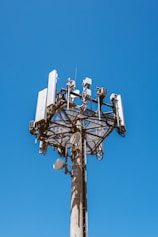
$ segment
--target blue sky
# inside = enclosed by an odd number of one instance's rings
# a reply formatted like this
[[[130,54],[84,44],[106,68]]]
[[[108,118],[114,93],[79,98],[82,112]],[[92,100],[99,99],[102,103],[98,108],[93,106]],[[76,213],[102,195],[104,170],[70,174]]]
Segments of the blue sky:
[[[69,236],[70,189],[71,185],[70,177],[64,175],[63,171],[57,172],[52,169],[52,165],[58,155],[50,149],[45,157],[38,154],[38,146],[34,144],[34,137],[29,134],[29,121],[34,119],[38,91],[47,86],[48,73],[53,69],[57,69],[59,75],[58,88],[65,87],[67,78],[74,78],[75,69],[77,66],[77,86],[79,87],[86,76],[93,78],[93,97],[95,97],[95,87],[100,85],[108,89],[107,102],[111,93],[121,93],[123,100],[127,130],[126,137],[122,138],[114,131],[104,143],[105,155],[104,159],[100,162],[94,157],[88,157],[88,199],[89,221],[89,237],[99,237],[158,237],[158,143],[157,138],[158,130],[157,126],[158,106],[157,92],[158,84],[158,72],[157,68],[158,56],[158,2],[154,0],[119,0],[90,0],[70,1],[58,0],[34,0],[30,1],[16,0],[0,0],[0,67],[1,89],[1,134],[0,183],[0,237],[52,237]]]

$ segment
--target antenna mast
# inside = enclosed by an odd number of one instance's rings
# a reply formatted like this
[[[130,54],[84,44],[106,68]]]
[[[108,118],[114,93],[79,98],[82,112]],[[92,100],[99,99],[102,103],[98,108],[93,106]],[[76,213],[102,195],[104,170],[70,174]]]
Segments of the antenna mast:
[[[101,87],[102,88],[97,87],[97,98],[95,99],[91,98],[91,91],[92,79],[87,77],[83,81],[83,91],[76,90],[76,85],[75,80],[67,79],[67,87],[63,88],[56,92],[56,87],[58,76],[57,71],[54,70],[49,73],[48,83],[48,87],[38,92],[38,96],[35,119],[34,121],[30,121],[30,133],[36,136],[36,138],[39,142],[39,151],[42,155],[46,153],[48,146],[55,148],[65,161],[61,159],[56,160],[53,166],[56,169],[65,169],[65,174],[70,174],[72,183],[71,194],[70,225],[70,237],[88,237],[87,205],[87,178],[86,155],[96,155],[97,160],[102,160],[104,155],[103,148],[103,141],[115,128],[119,134],[123,136],[126,131],[121,96],[116,94],[110,95],[111,104],[104,103],[104,99],[107,93],[105,88]],[[72,169],[68,170],[68,160],[70,160],[72,165]],[[97,110],[92,109],[93,103]],[[79,105],[75,103],[76,100],[81,103]]]

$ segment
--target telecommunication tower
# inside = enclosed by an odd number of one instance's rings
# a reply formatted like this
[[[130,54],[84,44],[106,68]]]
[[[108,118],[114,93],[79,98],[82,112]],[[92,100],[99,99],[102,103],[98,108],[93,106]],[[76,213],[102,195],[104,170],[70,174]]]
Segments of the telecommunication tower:
[[[71,195],[70,224],[70,237],[88,237],[87,208],[87,200],[86,159],[86,155],[96,155],[98,160],[102,160],[104,155],[103,144],[104,139],[115,129],[122,137],[126,131],[121,95],[115,94],[111,94],[110,99],[111,103],[105,103],[104,100],[107,94],[107,90],[102,87],[97,87],[96,99],[91,97],[91,91],[92,79],[87,77],[83,81],[83,89],[81,93],[76,87],[75,80],[67,79],[66,88],[61,88],[58,92],[56,88],[58,78],[58,74],[56,70],[54,70],[49,73],[48,82],[48,87],[38,92],[38,96],[36,109],[35,120],[31,121],[29,127],[30,133],[36,136],[36,140],[39,141],[39,151],[42,155],[46,153],[48,146],[50,146],[57,150],[61,157],[54,162],[53,166],[55,170],[65,169],[65,174],[70,174],[72,182]],[[68,161],[71,162],[71,169],[68,168]]]

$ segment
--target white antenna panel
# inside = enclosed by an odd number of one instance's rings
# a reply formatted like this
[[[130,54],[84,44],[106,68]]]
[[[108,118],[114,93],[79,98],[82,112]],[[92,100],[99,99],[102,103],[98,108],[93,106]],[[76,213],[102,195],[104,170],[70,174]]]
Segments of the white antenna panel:
[[[121,95],[117,95],[118,110],[120,120],[120,124],[125,130],[125,124],[124,115],[122,102]]]
[[[37,104],[36,109],[35,122],[40,122],[40,121],[45,119],[45,114],[46,104],[47,92],[47,88],[44,89],[40,91],[39,90]]]
[[[49,74],[48,82],[48,86],[47,101],[47,107],[53,104],[53,105],[55,104],[56,92],[56,85],[58,77],[57,71],[55,70],[51,71]]]

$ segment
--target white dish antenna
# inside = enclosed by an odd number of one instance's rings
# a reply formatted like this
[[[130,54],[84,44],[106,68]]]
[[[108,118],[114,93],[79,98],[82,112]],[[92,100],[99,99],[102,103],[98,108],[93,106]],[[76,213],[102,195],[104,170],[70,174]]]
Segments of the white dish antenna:
[[[73,91],[75,94],[78,94],[76,95],[71,94],[71,98],[73,98],[73,99],[79,96],[80,92],[81,91],[77,89]]]
[[[60,158],[59,158],[54,162],[53,167],[53,169],[58,170],[60,170],[66,166],[66,165],[62,159]]]

